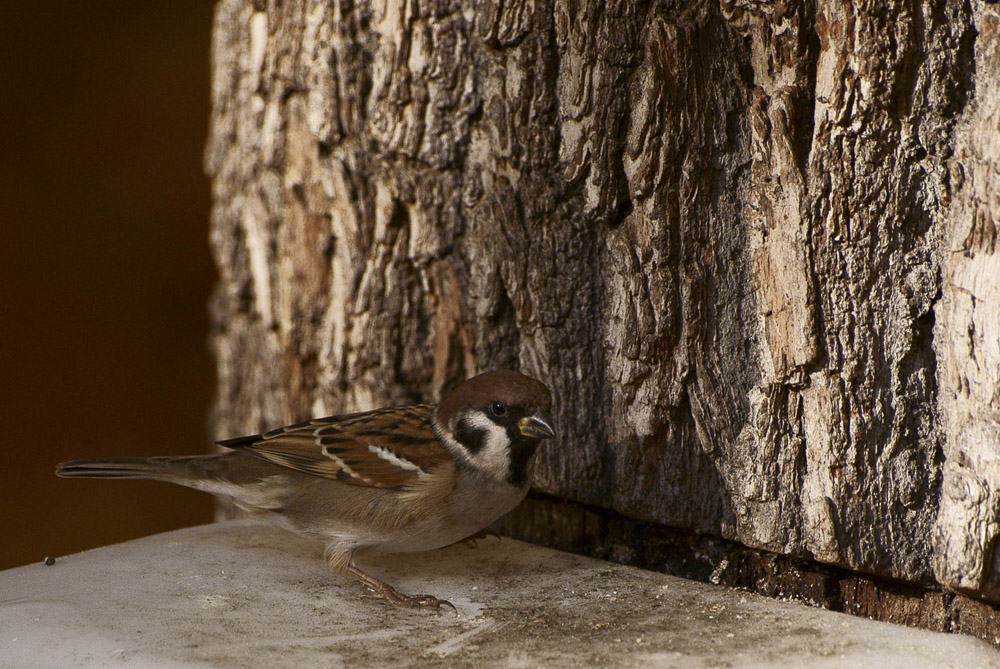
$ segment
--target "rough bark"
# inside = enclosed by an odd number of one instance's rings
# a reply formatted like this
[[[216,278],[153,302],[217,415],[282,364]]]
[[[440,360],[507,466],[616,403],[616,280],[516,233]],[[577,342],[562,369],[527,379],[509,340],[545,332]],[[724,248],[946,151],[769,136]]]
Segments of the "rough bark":
[[[762,550],[1000,602],[1000,556],[993,553],[1000,522],[1000,327],[1000,12],[997,5],[963,0],[611,2],[362,2],[218,0],[214,33],[214,110],[206,160],[214,185],[212,244],[222,276],[213,304],[220,386],[214,425],[220,438],[316,415],[436,398],[454,382],[485,368],[514,367],[545,381],[557,397],[558,444],[541,453],[537,490],[648,522],[723,538]]]

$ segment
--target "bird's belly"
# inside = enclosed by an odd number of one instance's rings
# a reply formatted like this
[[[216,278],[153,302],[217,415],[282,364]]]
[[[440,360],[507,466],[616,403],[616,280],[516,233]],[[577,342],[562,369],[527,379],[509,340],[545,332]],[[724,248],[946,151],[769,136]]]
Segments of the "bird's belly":
[[[428,551],[454,544],[463,540],[475,534],[488,526],[495,518],[487,521],[467,524],[421,524],[396,533],[392,536],[384,537],[372,542],[366,552],[373,553],[395,553]]]
[[[329,506],[329,513],[317,512],[315,501],[318,496],[310,496],[310,513],[285,514],[297,518],[309,518],[308,522],[289,522],[287,517],[273,518],[293,531],[322,541],[329,546],[334,545],[344,552],[378,553],[416,552],[436,549],[463,540],[485,528],[515,507],[525,496],[528,488],[520,489],[501,481],[470,480],[460,476],[442,508],[433,506],[414,512],[403,498],[375,498],[370,491],[339,486],[329,488],[332,493],[324,505]],[[378,512],[390,520],[377,527],[365,522],[377,501],[385,506]],[[353,495],[355,499],[344,499],[345,495]],[[344,513],[349,508],[353,513]]]
[[[399,528],[394,532],[374,542],[369,551],[373,553],[417,552],[431,550],[447,546],[463,540],[484,529],[518,505],[526,494],[527,489],[521,490],[508,486],[493,488],[477,485],[466,493],[460,485],[456,490],[451,513],[444,516],[420,519]],[[473,500],[461,499],[464,494],[474,496]]]

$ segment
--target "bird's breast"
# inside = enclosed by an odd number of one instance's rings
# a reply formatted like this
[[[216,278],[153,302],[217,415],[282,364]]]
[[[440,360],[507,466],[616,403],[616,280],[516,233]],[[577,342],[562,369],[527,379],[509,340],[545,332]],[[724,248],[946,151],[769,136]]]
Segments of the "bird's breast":
[[[451,505],[452,522],[457,526],[469,529],[469,534],[477,532],[486,527],[513,509],[525,498],[529,485],[519,487],[512,485],[508,481],[480,476],[473,472],[466,475],[457,477]]]

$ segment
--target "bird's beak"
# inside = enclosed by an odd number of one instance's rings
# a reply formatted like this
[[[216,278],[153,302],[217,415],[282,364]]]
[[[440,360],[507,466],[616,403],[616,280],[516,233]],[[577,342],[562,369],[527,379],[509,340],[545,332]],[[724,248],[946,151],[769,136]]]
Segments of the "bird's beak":
[[[519,421],[518,426],[521,434],[526,437],[543,439],[554,437],[555,433],[549,422],[548,418],[539,414],[532,414],[534,415],[526,416]]]

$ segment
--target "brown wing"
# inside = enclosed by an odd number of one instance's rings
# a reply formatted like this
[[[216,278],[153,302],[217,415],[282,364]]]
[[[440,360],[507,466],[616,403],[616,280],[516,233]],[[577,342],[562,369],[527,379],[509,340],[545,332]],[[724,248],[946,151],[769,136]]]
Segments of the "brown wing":
[[[434,435],[431,422],[433,405],[414,405],[311,420],[270,431],[264,434],[222,441],[218,444],[306,473],[334,479],[349,484],[385,488],[400,488],[407,487],[430,475],[434,468],[449,461],[450,457]]]

